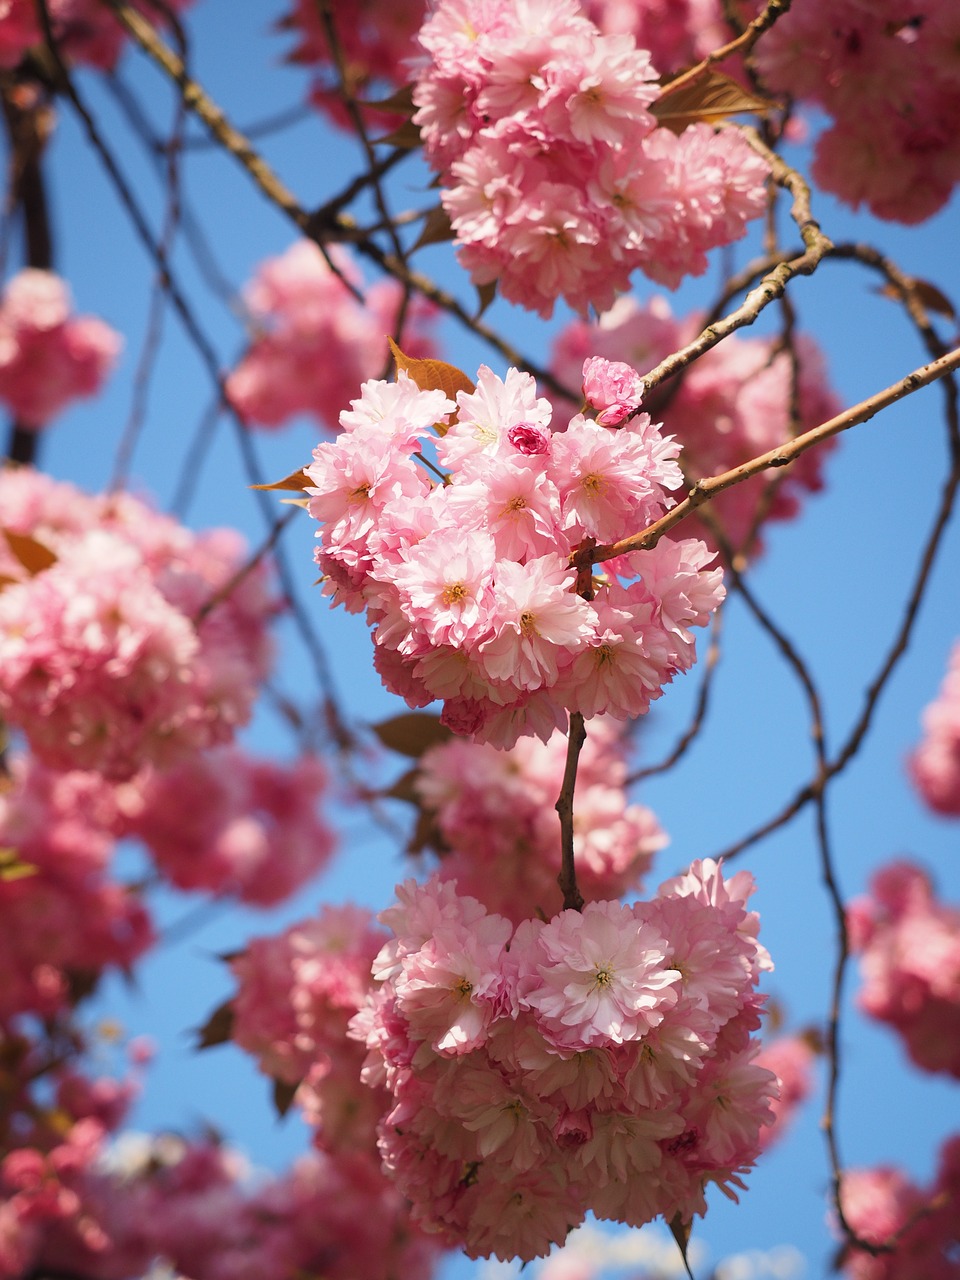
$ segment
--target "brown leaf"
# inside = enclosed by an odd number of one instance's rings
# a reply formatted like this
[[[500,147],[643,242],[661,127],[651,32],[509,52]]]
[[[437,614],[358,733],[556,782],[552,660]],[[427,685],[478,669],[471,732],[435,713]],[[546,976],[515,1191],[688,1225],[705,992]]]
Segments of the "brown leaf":
[[[689,1265],[687,1253],[687,1247],[690,1239],[692,1223],[684,1221],[678,1211],[668,1224],[670,1231],[678,1245],[686,1272],[691,1280],[695,1280]]]
[[[391,146],[399,150],[413,150],[421,145],[421,139],[419,127],[413,124],[412,120],[405,120],[399,127],[388,134],[372,140],[377,145],[384,145]]]
[[[303,467],[276,482],[251,485],[250,488],[257,490],[274,490],[303,491],[313,483],[306,475]]]
[[[420,235],[413,247],[413,251],[427,245],[448,242],[454,238],[454,234],[449,217],[442,205],[438,205],[427,214]]]
[[[293,1084],[274,1078],[272,1092],[273,1102],[279,1118],[285,1117],[293,1103],[297,1091],[299,1087],[298,1083]]]
[[[469,394],[475,392],[475,384],[457,367],[445,362],[433,359],[414,359],[405,355],[391,338],[387,338],[395,361],[397,372],[405,372],[421,390],[442,390],[449,400],[456,401],[457,391],[464,391]],[[437,430],[442,434],[446,431],[446,424],[435,424]]]
[[[955,319],[957,314],[952,301],[935,285],[925,280],[914,278],[912,282],[912,290],[924,308],[937,314],[943,315],[949,319]],[[901,301],[901,292],[893,283],[887,283],[876,290],[880,295],[897,301]]]
[[[44,544],[32,537],[4,528],[2,533],[12,554],[31,576],[50,568],[58,559],[57,554]]]
[[[415,785],[419,772],[418,768],[414,767],[405,772],[388,788],[382,792],[384,797],[398,799],[419,807],[419,799]]]
[[[360,102],[359,105],[368,108],[385,112],[399,114],[409,117],[413,115],[416,109],[413,99],[414,83],[409,83],[401,87],[387,98]]]
[[[203,1050],[226,1042],[231,1040],[234,1022],[234,1014],[232,1002],[228,1000],[216,1008],[211,1014],[204,1025],[197,1032],[198,1038],[196,1049]]]
[[[673,91],[669,84],[664,87],[659,98],[649,109],[660,124],[680,135],[689,125],[699,122],[717,122],[731,115],[746,112],[762,114],[770,110],[774,104],[749,92],[729,76],[711,69],[701,78],[681,84]]]
[[[478,309],[475,315],[475,319],[479,319],[494,300],[496,296],[497,285],[495,280],[476,287],[478,302]]]
[[[441,724],[438,717],[423,713],[405,713],[371,726],[381,743],[389,749],[409,757],[417,759],[431,746],[448,741],[452,736],[451,731]]]

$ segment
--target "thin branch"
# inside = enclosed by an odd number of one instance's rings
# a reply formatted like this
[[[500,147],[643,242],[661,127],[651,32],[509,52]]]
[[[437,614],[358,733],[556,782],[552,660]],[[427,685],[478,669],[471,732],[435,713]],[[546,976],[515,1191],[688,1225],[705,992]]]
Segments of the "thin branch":
[[[574,861],[574,838],[573,809],[575,785],[580,753],[586,737],[583,714],[573,711],[569,718],[568,742],[563,780],[555,807],[560,821],[561,833],[561,870],[557,881],[563,895],[563,908],[581,911],[585,900],[578,889]]]
[[[760,38],[791,6],[792,0],[769,0],[764,10],[731,41],[710,53],[697,64],[668,81],[662,86],[663,92],[673,91],[694,85],[706,78],[712,68],[735,54],[748,54]]]
[[[598,563],[632,552],[650,549],[667,533],[695,510],[726,490],[768,469],[786,466],[809,449],[853,426],[869,421],[882,410],[960,367],[960,347],[915,370],[896,383],[876,393],[818,426],[738,466],[716,476],[699,481],[684,499],[665,515],[642,531],[611,544],[601,544],[593,548],[578,548],[570,557],[571,564],[579,568],[585,563]]]

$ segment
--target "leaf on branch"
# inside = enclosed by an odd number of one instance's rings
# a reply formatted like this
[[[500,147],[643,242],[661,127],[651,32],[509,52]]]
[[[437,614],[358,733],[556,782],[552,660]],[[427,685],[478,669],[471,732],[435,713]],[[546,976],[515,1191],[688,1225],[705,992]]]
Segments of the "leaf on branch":
[[[299,1083],[292,1084],[275,1078],[273,1081],[272,1098],[278,1117],[284,1118],[292,1105],[297,1091],[299,1087]]]
[[[229,1041],[232,1036],[234,1021],[234,1014],[232,1002],[228,1000],[216,1008],[202,1027],[198,1029],[197,1034],[198,1038],[196,1046],[197,1050],[203,1050]]]
[[[495,280],[476,287],[478,302],[478,309],[474,318],[479,319],[495,299],[497,287]]]
[[[7,882],[29,877],[37,874],[38,869],[35,865],[22,861],[18,849],[3,846],[0,850],[0,882]]]
[[[925,280],[914,278],[912,282],[912,291],[925,309],[944,316],[952,320],[957,318],[956,310],[950,299],[935,285]],[[898,301],[902,299],[901,291],[892,283],[887,283],[875,290],[879,295]]]
[[[370,109],[412,117],[416,109],[413,99],[414,84],[412,82],[401,87],[387,98],[369,101],[361,101],[359,105]]]
[[[406,120],[396,129],[384,136],[370,140],[376,145],[382,145],[391,146],[398,150],[413,150],[421,146],[421,137],[419,127],[410,120]]]
[[[389,346],[393,356],[398,374],[402,371],[410,377],[421,390],[442,390],[449,400],[456,401],[457,391],[464,391],[469,394],[475,391],[475,385],[462,370],[448,363],[433,359],[414,359],[405,355],[392,339],[388,337]],[[446,424],[436,423],[435,428],[442,436],[446,431]]]
[[[420,235],[412,248],[411,252],[431,244],[444,243],[454,239],[454,234],[449,217],[442,205],[438,205],[427,214]]]
[[[272,483],[251,485],[250,488],[256,490],[270,490],[303,491],[313,483],[301,468],[280,480]]]
[[[650,110],[660,124],[679,134],[692,124],[699,122],[715,123],[731,115],[746,112],[763,115],[775,105],[771,100],[761,98],[749,92],[729,76],[717,71],[709,71],[705,76],[678,86],[674,91],[667,84],[657,101],[652,104]]]
[[[414,767],[402,774],[389,788],[385,789],[382,793],[385,798],[395,798],[419,807],[419,798],[414,784],[419,774],[418,768]]]
[[[691,1233],[692,1223],[683,1221],[679,1212],[674,1215],[668,1224],[670,1230],[679,1248],[685,1270],[690,1280],[694,1280],[693,1274],[690,1268],[687,1253],[687,1249]]]
[[[371,726],[381,743],[389,749],[417,760],[431,746],[448,741],[452,736],[451,730],[441,724],[438,717],[423,713],[405,713]]]
[[[3,528],[2,533],[12,554],[31,576],[50,568],[58,559],[57,554],[44,544],[30,536],[21,534],[9,529]]]

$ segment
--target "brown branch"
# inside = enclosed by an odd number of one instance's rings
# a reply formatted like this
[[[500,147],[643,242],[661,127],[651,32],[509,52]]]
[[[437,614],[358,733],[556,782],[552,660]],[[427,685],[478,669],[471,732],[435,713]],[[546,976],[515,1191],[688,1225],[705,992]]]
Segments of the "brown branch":
[[[586,737],[583,714],[573,711],[569,716],[568,744],[562,785],[555,807],[560,821],[561,833],[561,869],[557,882],[563,894],[563,908],[581,911],[585,901],[577,886],[574,856],[573,801],[579,756]]]
[[[51,127],[51,109],[38,84],[17,86],[10,77],[4,75],[0,81],[0,94],[10,149],[11,199],[22,215],[26,251],[26,266],[50,271],[54,259],[51,224],[42,168],[42,156]],[[15,421],[11,424],[6,455],[14,463],[33,465],[38,457],[40,433],[33,424]]]
[[[736,54],[748,54],[760,38],[791,6],[792,0],[769,0],[765,9],[732,40],[704,57],[702,61],[668,81],[662,87],[664,93],[684,88],[704,80],[714,66]]]
[[[860,402],[815,428],[719,475],[697,482],[686,497],[666,514],[644,530],[611,544],[601,544],[593,548],[578,548],[570,557],[571,564],[579,568],[585,563],[598,563],[632,552],[650,549],[667,533],[695,510],[726,490],[768,469],[786,466],[809,449],[853,426],[866,422],[882,410],[960,367],[960,347],[915,370],[894,384]]]

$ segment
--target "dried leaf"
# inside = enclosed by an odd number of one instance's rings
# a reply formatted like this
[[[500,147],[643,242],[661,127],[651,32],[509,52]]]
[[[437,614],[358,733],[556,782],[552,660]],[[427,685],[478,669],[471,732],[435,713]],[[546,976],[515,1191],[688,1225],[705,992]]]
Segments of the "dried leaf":
[[[387,98],[370,101],[362,101],[359,105],[376,110],[404,115],[409,117],[413,115],[416,109],[413,99],[414,83],[403,85]]]
[[[412,120],[406,120],[397,128],[387,135],[371,140],[377,145],[384,145],[391,146],[398,150],[413,150],[421,145],[421,137],[419,127],[413,124]]]
[[[476,290],[478,299],[478,308],[474,318],[479,319],[495,299],[497,287],[495,280],[482,285],[476,286]]]
[[[660,124],[679,134],[690,125],[699,122],[717,122],[731,115],[746,112],[762,114],[770,110],[774,104],[749,92],[729,76],[717,71],[710,71],[701,78],[681,85],[673,91],[668,83],[650,110]]]
[[[413,250],[432,244],[448,242],[454,238],[454,234],[449,217],[442,205],[438,205],[427,214],[419,237],[414,245]]]
[[[438,717],[423,713],[405,713],[371,726],[381,743],[389,749],[417,760],[431,746],[448,741],[452,735],[450,730],[441,724]]]
[[[464,391],[469,394],[475,392],[475,384],[457,367],[445,362],[433,359],[414,359],[405,355],[391,338],[388,338],[390,349],[393,355],[398,373],[405,372],[421,390],[441,389],[449,399],[455,401],[457,392]]]
[[[678,1245],[686,1272],[690,1280],[694,1280],[693,1274],[690,1268],[687,1253],[687,1247],[690,1239],[692,1223],[683,1221],[679,1212],[674,1215],[668,1224],[670,1231]]]
[[[416,806],[419,806],[419,798],[415,787],[415,783],[420,771],[415,767],[407,771],[402,775],[387,789],[382,792],[384,797],[398,799]]]
[[[297,1091],[299,1087],[298,1083],[293,1084],[274,1078],[272,1092],[273,1102],[279,1118],[285,1117],[293,1103]]]
[[[914,278],[912,282],[913,290],[918,299],[925,309],[944,316],[951,320],[956,318],[957,313],[951,300],[935,285],[925,280]],[[876,290],[880,295],[897,301],[901,301],[901,294],[899,289],[891,283],[887,283]]]
[[[50,568],[59,558],[49,547],[32,537],[4,528],[2,533],[12,554],[31,576]]]
[[[303,491],[313,483],[306,475],[303,467],[280,480],[272,483],[251,485],[250,488],[257,490],[274,490]]]
[[[198,1038],[196,1048],[202,1050],[227,1042],[231,1039],[234,1022],[234,1013],[231,1001],[226,1001],[215,1009],[202,1027],[197,1030]]]

